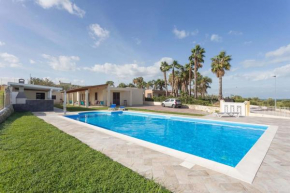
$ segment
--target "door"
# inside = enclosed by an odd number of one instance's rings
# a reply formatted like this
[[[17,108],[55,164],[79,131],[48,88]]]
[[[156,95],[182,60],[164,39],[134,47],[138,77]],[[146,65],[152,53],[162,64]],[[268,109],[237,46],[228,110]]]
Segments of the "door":
[[[120,93],[118,92],[113,92],[113,104],[120,105]]]

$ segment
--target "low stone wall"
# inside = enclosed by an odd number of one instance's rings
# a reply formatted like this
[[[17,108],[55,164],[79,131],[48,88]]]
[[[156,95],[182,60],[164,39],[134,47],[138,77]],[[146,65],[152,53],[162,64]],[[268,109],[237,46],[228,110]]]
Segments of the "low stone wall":
[[[217,111],[220,111],[220,108],[218,107],[209,106],[195,105],[186,105],[184,106],[188,106],[189,109],[191,109],[203,111],[210,113],[213,113]]]
[[[213,113],[217,111],[220,111],[220,108],[218,107],[208,106],[196,105],[192,105],[184,104],[183,107],[189,107],[187,108],[197,110],[204,111],[209,113]],[[161,102],[145,101],[144,100],[144,105],[156,106],[160,106],[162,104]]]
[[[145,102],[144,100],[144,105],[157,106],[163,104],[160,102],[146,101]]]
[[[0,111],[0,123],[4,122],[14,111],[13,107],[14,106],[10,105],[5,108],[1,110]]]

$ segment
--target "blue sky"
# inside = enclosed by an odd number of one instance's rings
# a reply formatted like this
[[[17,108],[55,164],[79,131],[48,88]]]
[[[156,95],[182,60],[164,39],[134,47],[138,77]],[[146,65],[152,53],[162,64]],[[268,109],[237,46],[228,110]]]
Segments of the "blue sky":
[[[224,49],[232,58],[232,70],[227,72],[223,80],[224,95],[238,94],[247,97],[257,96],[263,98],[274,97],[274,80],[273,75],[277,75],[277,92],[278,98],[290,98],[290,1],[269,1],[265,0],[247,1],[185,1],[154,0],[140,1],[128,0],[124,1],[113,0],[0,0],[0,78],[3,83],[20,78],[28,79],[30,74],[34,77],[48,77],[55,82],[59,80],[76,84],[84,85],[101,84],[108,80],[112,80],[117,84],[121,82],[130,83],[134,77],[143,76],[146,81],[163,77],[159,69],[160,62],[176,60],[181,64],[187,63],[190,51],[197,43],[206,49],[206,56],[204,65],[200,72],[212,78],[213,82],[209,94],[218,94],[218,79],[210,71],[211,58]]]

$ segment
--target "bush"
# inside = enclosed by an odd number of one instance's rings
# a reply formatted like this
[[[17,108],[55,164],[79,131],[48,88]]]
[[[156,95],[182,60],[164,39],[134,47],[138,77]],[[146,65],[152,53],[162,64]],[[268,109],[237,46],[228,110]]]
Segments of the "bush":
[[[152,98],[146,98],[145,96],[145,101],[154,101],[154,99]]]

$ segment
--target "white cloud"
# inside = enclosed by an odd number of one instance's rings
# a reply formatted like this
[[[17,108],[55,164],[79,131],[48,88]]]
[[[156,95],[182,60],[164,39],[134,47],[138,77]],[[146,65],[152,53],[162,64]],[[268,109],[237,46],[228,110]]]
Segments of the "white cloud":
[[[67,11],[71,14],[77,15],[78,16],[82,18],[85,14],[85,11],[81,9],[75,4],[70,1],[72,0],[35,0],[37,4],[41,6],[42,8],[47,9],[54,7],[57,7],[59,9],[63,9]]]
[[[175,27],[174,26],[173,32],[175,36],[179,39],[182,39],[188,36],[190,34],[184,30],[179,30]]]
[[[47,63],[55,70],[62,71],[75,71],[77,69],[76,64],[76,62],[80,60],[79,57],[75,56],[62,56],[54,57],[49,55],[43,54],[42,57],[46,59],[47,59]]]
[[[275,76],[276,74],[277,78],[290,78],[290,64],[285,65],[280,67],[278,67],[272,70],[263,71],[259,71],[248,73],[241,76],[245,78],[248,80],[258,81],[262,80],[266,80],[272,78],[273,78],[274,74]]]
[[[14,67],[18,67],[22,66],[22,65],[19,60],[18,57],[17,57],[14,55],[6,53],[0,53],[0,66],[3,67],[7,67],[5,66],[16,68]]]
[[[264,55],[264,59],[261,60],[249,59],[242,62],[241,63],[244,67],[248,68],[249,67],[258,67],[265,66],[271,64],[276,64],[286,62],[290,62],[290,44],[286,46],[283,46],[273,51],[268,52]]]
[[[95,40],[95,47],[98,47],[101,43],[102,42],[109,37],[110,33],[109,31],[103,28],[98,24],[91,24],[89,27],[89,33],[91,37]]]
[[[160,65],[162,61],[166,61],[168,64],[172,64],[173,59],[168,57],[163,57],[165,58],[162,58],[158,61],[153,64],[155,65],[147,66],[141,66],[137,64],[127,64],[119,65],[110,63],[100,64],[96,64],[92,67],[86,67],[83,69],[95,72],[113,75],[119,78],[126,78],[131,77],[129,78],[141,76],[145,78],[147,77],[151,77],[161,76],[162,74],[160,71]]]
[[[31,59],[28,61],[32,64],[35,64],[35,61]]]
[[[210,39],[212,40],[210,41],[218,42],[222,42],[222,37],[216,34],[212,34]]]
[[[198,34],[199,33],[198,29],[194,30],[195,31],[190,32],[183,30],[179,30],[175,27],[177,26],[174,26],[173,33],[178,39],[182,39],[190,35],[194,36]]]
[[[290,44],[286,46],[283,46],[277,49],[278,50],[271,51],[266,53],[265,55],[267,58],[274,57],[282,57],[289,56],[290,54]]]
[[[244,32],[231,30],[227,33],[230,35],[243,35],[243,33]]]
[[[0,46],[4,46],[5,44],[5,42],[1,42],[0,40]]]

